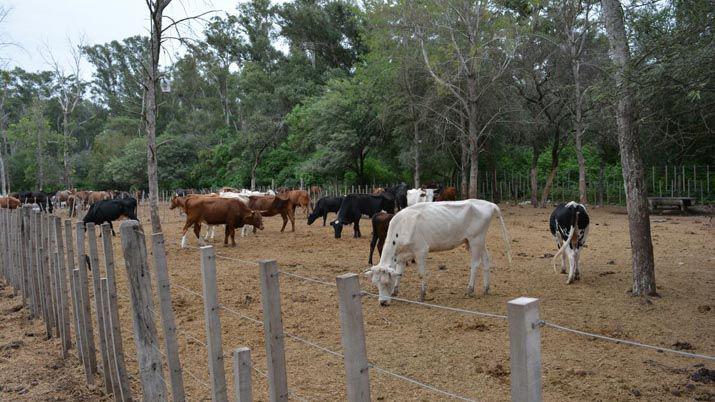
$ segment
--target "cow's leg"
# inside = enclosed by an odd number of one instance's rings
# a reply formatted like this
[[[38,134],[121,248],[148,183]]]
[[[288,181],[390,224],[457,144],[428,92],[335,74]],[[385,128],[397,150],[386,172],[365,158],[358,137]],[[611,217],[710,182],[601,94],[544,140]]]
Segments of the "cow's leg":
[[[182,237],[181,244],[181,248],[185,248],[187,244],[187,239],[188,229],[191,225],[191,223],[187,218],[187,220],[182,230]]]
[[[474,297],[475,293],[474,292],[476,281],[476,276],[478,269],[480,263],[482,259],[482,255],[481,254],[484,247],[484,239],[477,238],[467,242],[467,246],[468,245],[471,257],[470,264],[470,273],[468,286],[467,290],[466,295],[470,297]]]
[[[565,250],[566,253],[568,253],[569,267],[569,271],[568,275],[567,284],[569,284],[573,283],[575,274],[575,254],[574,250],[571,249],[569,244]]]
[[[226,224],[225,227],[224,245],[224,246],[228,246],[228,239],[230,235],[230,225]]]
[[[575,274],[574,279],[576,280],[580,280],[579,258],[580,256],[580,249],[577,249],[575,252],[574,260],[575,266]]]
[[[424,302],[426,294],[427,288],[426,279],[427,281],[426,264],[426,252],[420,254],[416,256],[418,268],[418,272],[420,279],[420,288],[419,301]]]
[[[232,224],[231,227],[229,231],[231,238],[232,243],[232,247],[236,247],[235,234],[235,228]],[[228,227],[229,225],[225,225]]]
[[[373,235],[370,244],[369,260],[368,262],[371,266],[373,263],[373,255],[375,247],[378,241],[378,234],[374,230]]]
[[[360,238],[361,236],[359,225],[359,219],[357,219],[354,223],[354,238]]]
[[[489,293],[490,285],[489,287],[490,265],[490,259],[488,251],[485,246],[482,252],[483,276],[483,287],[485,297]]]
[[[567,257],[565,252],[564,251],[561,255],[561,272],[562,274],[566,274],[566,267]],[[557,246],[559,250],[562,246],[562,244],[557,242]]]
[[[113,226],[112,221],[108,221],[111,231],[113,236],[116,236],[116,234],[113,228]]]
[[[201,246],[207,245],[206,244],[206,242],[201,238],[200,234],[201,228],[201,224],[200,222],[196,222],[193,226],[195,237],[196,235],[197,240]]]
[[[328,213],[326,211],[323,215],[323,226],[326,226],[327,217]]]
[[[292,210],[294,211],[288,213],[288,217],[291,223],[292,227],[292,232],[295,232],[295,210]]]
[[[402,275],[404,271],[405,264],[403,263],[397,263],[396,268],[398,274],[396,279],[395,282],[395,286],[392,293],[391,297],[397,297],[399,293],[399,286]]]
[[[283,220],[283,224],[281,229],[281,233],[285,231],[284,230],[287,224],[288,220],[287,213],[285,212],[281,212],[281,216]]]

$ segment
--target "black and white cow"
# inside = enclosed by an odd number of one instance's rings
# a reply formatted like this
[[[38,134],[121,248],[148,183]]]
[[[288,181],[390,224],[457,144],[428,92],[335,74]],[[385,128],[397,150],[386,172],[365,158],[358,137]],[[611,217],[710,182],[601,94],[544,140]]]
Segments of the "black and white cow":
[[[339,210],[345,197],[341,196],[335,197],[323,197],[318,200],[312,213],[308,217],[307,225],[310,225],[321,216],[323,217],[323,226],[327,225],[326,224],[328,212],[332,212],[337,213]]]
[[[394,213],[395,207],[395,200],[392,194],[384,193],[379,195],[363,194],[350,194],[345,197],[338,212],[337,219],[331,223],[335,231],[335,238],[341,238],[342,226],[352,223],[354,226],[354,237],[358,239],[361,235],[359,225],[360,218],[364,215],[370,217],[383,210],[389,213]]]
[[[569,270],[567,284],[580,279],[579,262],[579,256],[581,248],[585,245],[589,230],[589,218],[585,206],[572,201],[566,204],[559,204],[552,213],[549,220],[550,229],[551,233],[554,238],[559,249],[552,261],[556,271],[555,261],[559,254],[562,256],[561,273],[566,273],[565,266],[567,257],[569,261]]]

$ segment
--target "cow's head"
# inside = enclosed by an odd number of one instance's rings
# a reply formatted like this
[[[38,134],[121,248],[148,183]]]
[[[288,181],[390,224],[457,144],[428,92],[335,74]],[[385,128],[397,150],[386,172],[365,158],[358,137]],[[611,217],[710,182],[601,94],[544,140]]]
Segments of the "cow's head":
[[[337,239],[341,238],[341,234],[343,226],[343,224],[338,220],[334,220],[336,221],[331,222],[331,226],[334,228],[335,234],[335,238]]]
[[[181,207],[185,199],[181,196],[176,196],[176,195],[172,197],[170,201],[170,210],[172,210],[178,207]]]
[[[315,222],[319,215],[315,210],[314,208],[313,211],[308,217],[307,224],[310,225]]]
[[[260,230],[263,230],[264,228],[261,212],[259,211],[251,211],[251,213],[248,218],[249,222],[246,222],[249,224]]]
[[[381,306],[388,306],[396,286],[400,273],[389,266],[378,265],[372,267],[363,273],[378,287],[379,293],[379,301]]]

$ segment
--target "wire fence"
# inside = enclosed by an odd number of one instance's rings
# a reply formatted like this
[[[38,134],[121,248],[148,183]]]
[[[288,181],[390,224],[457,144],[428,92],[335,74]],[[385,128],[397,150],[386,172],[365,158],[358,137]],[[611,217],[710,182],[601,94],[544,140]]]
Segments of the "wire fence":
[[[132,334],[137,349],[146,345],[161,358],[159,365],[167,364],[171,349],[162,350],[155,334],[147,338],[147,326],[161,321],[165,339],[173,331],[208,354],[208,382],[194,366],[184,365],[180,370],[216,398],[216,382],[222,383],[213,364],[223,364],[231,359],[228,354],[219,353],[220,363],[215,363],[211,354],[221,349],[221,326],[217,318],[219,312],[260,327],[265,336],[267,367],[265,371],[251,364],[251,370],[268,380],[269,392],[278,392],[281,372],[285,373],[285,358],[276,358],[277,348],[282,350],[284,338],[342,361],[347,372],[356,356],[367,364],[361,370],[372,371],[412,385],[439,396],[469,401],[473,398],[389,369],[368,360],[362,321],[362,297],[377,298],[377,294],[361,289],[356,275],[337,277],[336,282],[278,268],[274,260],[257,262],[217,253],[212,246],[188,248],[198,251],[201,257],[202,293],[176,282],[156,287],[159,295],[172,289],[200,300],[204,307],[206,330],[205,339],[166,321],[163,310],[156,309],[146,301],[153,297],[151,284],[137,278],[150,278],[143,234],[137,230],[139,224],[130,220],[122,225],[122,248],[129,277],[130,297],[118,292],[114,297],[132,307],[135,327],[122,326],[110,312],[119,308],[108,290],[96,283],[114,282],[111,238],[104,242],[105,271],[100,270],[93,227],[85,239],[83,227],[77,226],[76,237],[67,238],[67,246],[77,243],[77,260],[73,259],[71,247],[61,248],[61,222],[24,210],[15,212],[0,210],[0,273],[23,297],[34,316],[46,322],[48,334],[58,334],[63,344],[71,339],[70,324],[74,324],[79,358],[84,364],[88,384],[99,370],[90,363],[95,346],[99,345],[102,373],[109,373],[116,366],[125,358],[111,333],[114,326],[121,340],[121,332]],[[309,284],[317,284],[334,290],[339,301],[342,349],[324,345],[309,337],[284,330],[280,310],[281,298],[278,284],[281,277]],[[509,304],[508,315],[393,297],[392,300],[422,308],[509,322],[509,335],[512,342],[522,341],[530,347],[510,351],[512,361],[540,362],[540,343],[534,344],[532,337],[543,327],[566,333],[691,359],[715,361],[715,356],[688,352],[627,339],[622,339],[572,328],[545,320],[529,318],[511,314],[512,300]],[[255,318],[237,308],[221,303],[218,297],[215,259],[248,269],[256,269],[260,275],[263,318]],[[284,394],[298,400],[307,400],[302,392],[289,388],[283,373]],[[93,339],[92,318],[87,315],[93,305],[98,315],[98,339]],[[138,360],[138,369],[144,373],[142,366],[151,362],[144,351],[136,350],[141,359],[126,356],[127,360]],[[362,348],[345,348],[346,338],[355,341],[355,336],[361,336]],[[359,321],[359,334],[345,332],[346,323]],[[156,383],[167,390],[173,385],[161,375],[156,377]],[[346,379],[353,387],[358,386],[355,378],[368,375],[361,371],[355,376],[346,375]],[[516,322],[525,328],[522,334],[511,332]],[[356,286],[354,295],[345,286],[347,278]],[[141,374],[142,389],[146,394],[148,387],[145,376]],[[63,312],[65,304],[69,307],[71,299],[73,314]],[[117,371],[117,382],[129,381]],[[96,285],[88,288],[88,273]],[[85,240],[89,245],[89,256],[85,255]],[[69,264],[64,271],[60,262],[66,260]],[[89,302],[90,289],[94,297],[94,305]],[[353,310],[345,307],[345,303],[354,303]],[[145,308],[150,316],[140,317]],[[110,394],[112,384],[104,384]],[[520,375],[513,368],[511,376]],[[134,235],[136,243],[127,238]],[[65,233],[73,232],[70,225]],[[64,251],[71,253],[64,259]],[[108,227],[103,227],[103,232],[107,234]]]

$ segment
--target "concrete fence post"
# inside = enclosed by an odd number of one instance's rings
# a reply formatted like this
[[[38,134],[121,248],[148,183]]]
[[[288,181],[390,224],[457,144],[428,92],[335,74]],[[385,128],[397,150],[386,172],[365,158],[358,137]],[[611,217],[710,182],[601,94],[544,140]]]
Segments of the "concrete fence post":
[[[234,349],[232,356],[234,383],[234,391],[236,402],[252,402],[252,394],[251,373],[252,367],[250,349],[246,347]]]
[[[509,326],[511,375],[511,401],[526,402],[540,402],[542,398],[541,343],[540,336],[539,300],[534,298],[522,297],[507,302],[507,307]]]
[[[344,355],[344,363],[346,374],[347,398],[349,402],[370,402],[370,395],[369,362],[368,364],[364,329],[359,281],[357,274],[350,273],[336,277],[339,297],[339,311],[341,326],[341,336]]]
[[[268,370],[269,396],[270,402],[288,401],[289,392],[287,382],[283,327],[281,315],[280,289],[277,264],[275,260],[265,260],[259,262],[260,268],[261,294],[262,300],[265,344]]]
[[[105,324],[103,300],[101,296],[101,268],[99,264],[99,258],[96,237],[96,229],[94,223],[89,222],[86,226],[87,230],[87,237],[89,252],[90,264],[92,275],[93,288],[95,311],[95,316],[98,328],[100,355],[102,363],[102,371],[106,393],[111,394],[113,389],[111,372],[109,360],[109,354],[107,346],[107,338],[105,330]]]
[[[81,315],[83,331],[83,346],[87,347],[82,351],[88,359],[92,375],[97,373],[96,352],[94,337],[94,333],[92,325],[90,300],[89,299],[89,290],[87,266],[87,257],[85,253],[85,226],[83,221],[77,221],[76,228],[77,260],[79,273],[78,290],[78,294],[80,298]]]

